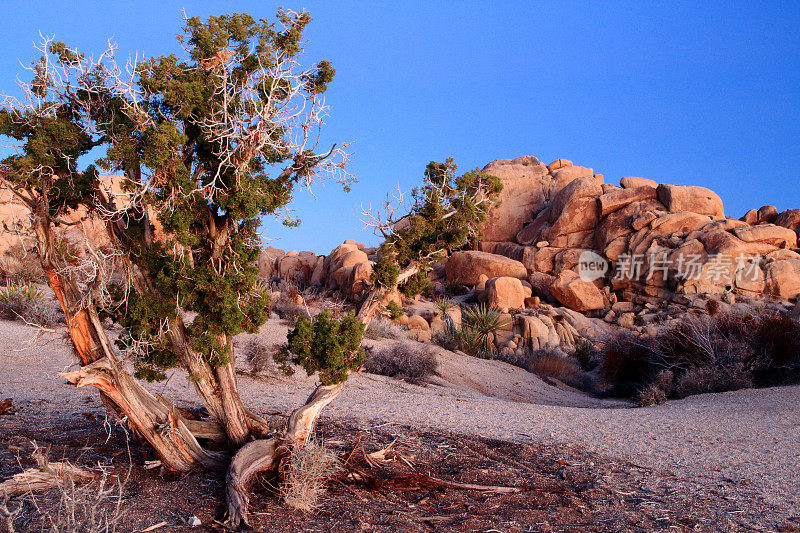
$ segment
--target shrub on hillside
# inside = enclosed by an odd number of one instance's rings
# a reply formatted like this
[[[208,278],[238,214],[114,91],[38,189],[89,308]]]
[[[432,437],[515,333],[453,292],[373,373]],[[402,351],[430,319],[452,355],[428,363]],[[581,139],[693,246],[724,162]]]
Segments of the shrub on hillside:
[[[661,331],[655,337],[639,337],[629,332],[618,334],[604,341],[600,374],[612,395],[639,399],[642,404],[658,403],[659,397],[679,398],[698,393],[719,392],[744,388],[773,386],[800,382],[800,323],[781,313],[766,311],[755,315],[738,313],[718,313],[713,316],[692,317]]]
[[[436,357],[431,350],[423,344],[412,342],[400,342],[387,347],[374,348],[366,360],[364,368],[367,372],[405,380],[408,384],[425,385],[431,376],[435,374],[437,367]]]
[[[371,320],[365,331],[365,337],[373,340],[386,339],[392,339],[394,340],[406,338],[406,334],[402,328],[388,319],[382,316],[377,316],[372,320]]]
[[[0,276],[7,281],[20,282],[41,282],[47,279],[41,265],[38,255],[34,252],[26,251],[21,245],[17,244],[4,251],[0,257]]]
[[[554,378],[572,387],[589,392],[593,392],[594,386],[594,378],[582,368],[580,363],[574,354],[569,355],[557,349],[549,348],[527,351],[520,356],[515,352],[499,352],[498,359],[531,372],[542,378]]]

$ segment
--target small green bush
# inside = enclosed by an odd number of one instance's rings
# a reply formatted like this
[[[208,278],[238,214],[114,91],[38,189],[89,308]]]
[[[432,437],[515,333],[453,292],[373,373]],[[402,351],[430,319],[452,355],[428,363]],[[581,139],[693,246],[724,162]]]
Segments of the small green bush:
[[[403,311],[401,307],[394,301],[390,301],[387,306],[387,311],[388,309],[390,319],[395,320],[399,318],[403,315]]]
[[[391,288],[395,286],[398,277],[400,273],[400,267],[397,262],[395,255],[387,252],[386,254],[380,256],[373,266],[373,271],[371,277],[371,281],[384,288]]]
[[[412,298],[426,292],[430,286],[430,283],[424,271],[419,271],[412,276],[402,284],[399,287],[400,292],[408,298]]]
[[[302,366],[310,376],[318,372],[320,381],[324,386],[345,382],[350,371],[354,370],[363,364],[365,357],[361,344],[365,329],[364,324],[356,318],[352,312],[339,319],[331,317],[325,310],[311,319],[301,315],[288,335],[288,351],[294,355],[294,362]],[[281,360],[276,357],[276,361],[280,364]]]

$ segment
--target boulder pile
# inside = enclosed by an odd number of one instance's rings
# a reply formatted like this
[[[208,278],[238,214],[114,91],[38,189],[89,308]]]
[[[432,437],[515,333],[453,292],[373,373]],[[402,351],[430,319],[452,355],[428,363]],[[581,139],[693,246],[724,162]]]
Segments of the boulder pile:
[[[465,293],[461,300],[482,302],[503,311],[502,327],[492,338],[498,350],[514,352],[558,346],[565,353],[574,348],[581,337],[593,338],[620,326],[645,335],[655,334],[658,326],[679,320],[688,312],[700,313],[737,307],[746,312],[754,304],[789,308],[800,293],[800,251],[798,247],[800,208],[779,212],[773,205],[750,210],[740,220],[725,215],[721,197],[706,187],[662,183],[642,177],[622,177],[619,186],[605,182],[603,176],[563,158],[546,165],[533,156],[490,162],[483,170],[499,177],[504,186],[499,203],[490,210],[482,228],[482,239],[473,249],[455,252],[427,275],[435,294]],[[325,256],[266,248],[258,261],[262,278],[279,278],[292,284],[334,290],[356,305],[370,289],[376,251],[349,239]],[[397,320],[419,341],[428,341],[447,323],[435,304],[425,299],[403,300],[394,295],[406,313]],[[456,306],[448,322],[460,323],[460,313]]]
[[[779,213],[772,205],[749,211],[740,219],[725,217],[722,199],[706,187],[658,183],[646,178],[623,177],[618,186],[604,182],[603,176],[562,158],[545,165],[532,156],[493,162],[483,169],[502,178],[506,198],[490,212],[483,229],[484,237],[473,254],[481,253],[480,265],[496,265],[504,257],[525,268],[528,282],[536,296],[581,312],[609,310],[615,302],[655,303],[697,294],[714,295],[731,294],[757,298],[794,299],[800,292],[800,260],[797,239],[800,228],[800,210],[792,209]],[[448,281],[472,282],[482,273],[490,278],[501,275],[494,270],[471,267],[465,275],[461,267],[447,264]],[[608,266],[604,275],[593,278],[579,275],[588,251]],[[454,255],[450,261],[462,266],[465,258]]]

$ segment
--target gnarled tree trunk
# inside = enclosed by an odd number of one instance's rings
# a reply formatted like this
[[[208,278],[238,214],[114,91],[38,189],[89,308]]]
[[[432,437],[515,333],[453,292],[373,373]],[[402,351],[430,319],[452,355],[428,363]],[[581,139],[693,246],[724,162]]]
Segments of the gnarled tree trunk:
[[[100,390],[104,405],[116,416],[127,421],[129,425],[151,444],[165,466],[176,471],[186,471],[199,464],[209,468],[223,468],[226,462],[224,455],[207,452],[199,444],[190,426],[204,438],[218,439],[220,435],[219,427],[215,424],[184,420],[173,407],[157,399],[151,394],[120,365],[94,308],[90,302],[82,301],[80,292],[74,280],[61,274],[66,266],[56,252],[52,228],[45,214],[37,219],[35,229],[41,262],[49,283],[63,310],[70,337],[82,367],[78,371],[61,374],[69,381],[78,386],[94,386]]]
[[[247,485],[257,473],[268,471],[283,471],[282,464],[290,455],[293,448],[304,446],[312,432],[318,417],[322,410],[338,396],[343,388],[344,382],[332,385],[319,385],[309,397],[303,406],[295,410],[289,417],[286,427],[281,435],[270,439],[253,441],[239,449],[230,464],[226,478],[227,517],[226,526],[236,528],[242,524],[249,525]]]
[[[377,312],[383,303],[384,297],[392,291],[380,287],[376,284],[363,300],[358,311],[357,316],[365,325],[369,325],[370,321],[374,318]],[[417,273],[420,269],[419,265],[413,263],[399,273],[394,289],[402,284]]]

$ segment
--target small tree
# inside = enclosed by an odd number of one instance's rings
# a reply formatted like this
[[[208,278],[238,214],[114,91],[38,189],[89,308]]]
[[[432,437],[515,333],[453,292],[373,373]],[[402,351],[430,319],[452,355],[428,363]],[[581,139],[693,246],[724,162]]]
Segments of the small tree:
[[[77,385],[99,387],[108,408],[127,420],[155,449],[165,466],[181,472],[199,465],[211,468],[226,467],[227,453],[207,450],[200,440],[219,440],[231,452],[269,431],[266,422],[244,407],[236,385],[233,337],[242,331],[255,332],[268,319],[268,293],[256,281],[260,217],[285,212],[295,190],[328,174],[348,187],[346,143],[318,151],[320,129],[327,110],[322,96],[335,73],[329,61],[302,68],[303,31],[311,19],[309,14],[279,10],[276,22],[257,21],[245,13],[187,20],[181,37],[185,57],[166,55],[118,66],[113,45],[96,59],[88,58],[63,43],[48,39],[39,48],[43,56],[32,66],[33,81],[23,86],[24,98],[8,98],[0,116],[0,133],[18,143],[17,152],[3,161],[0,179],[31,211],[31,227],[43,266],[65,313],[70,334],[83,367],[64,376]],[[303,444],[320,410],[334,398],[358,357],[350,352],[361,333],[349,318],[341,322],[322,317],[312,328],[302,321],[292,339],[297,350],[310,331],[317,332],[299,361],[310,371],[319,371],[324,383],[294,415],[280,437],[243,446],[229,467],[231,524],[245,519],[243,486],[251,472],[278,467],[288,448]],[[138,376],[157,380],[169,366],[183,366],[213,421],[201,422],[184,420],[170,402],[152,396],[125,369],[102,327],[103,314],[111,314],[125,327],[118,349],[135,359]],[[109,245],[100,250],[87,240],[82,258],[65,252],[53,228],[73,223],[64,217],[77,208],[106,229]],[[338,328],[347,333],[348,343],[331,359],[326,335]],[[79,159],[97,148],[105,149],[104,158],[80,170]],[[119,182],[108,186],[99,177],[99,169],[124,175]],[[125,283],[115,287],[108,284],[112,268],[123,272]],[[296,224],[287,213],[285,223]]]
[[[485,220],[488,209],[496,203],[503,184],[497,177],[477,169],[457,176],[457,166],[451,157],[443,163],[431,162],[426,167],[423,185],[412,190],[412,203],[410,213],[398,219],[394,216],[403,204],[403,194],[396,195],[394,204],[387,198],[385,215],[379,215],[367,210],[363,210],[364,222],[385,239],[380,247],[372,278],[374,288],[361,305],[358,316],[367,322],[380,306],[384,296],[397,288],[409,298],[425,291],[428,285],[427,274],[435,262],[446,258],[449,253],[462,248],[479,237],[481,223]]]

